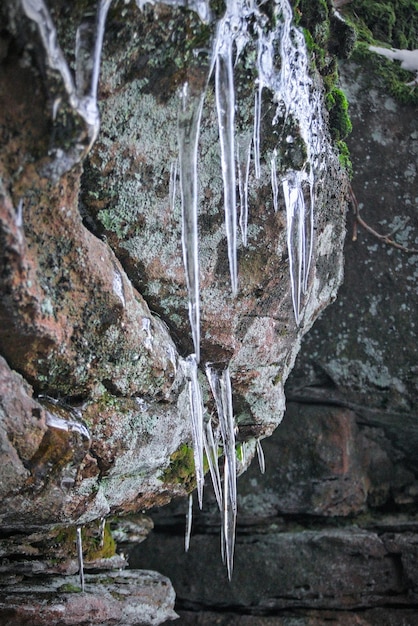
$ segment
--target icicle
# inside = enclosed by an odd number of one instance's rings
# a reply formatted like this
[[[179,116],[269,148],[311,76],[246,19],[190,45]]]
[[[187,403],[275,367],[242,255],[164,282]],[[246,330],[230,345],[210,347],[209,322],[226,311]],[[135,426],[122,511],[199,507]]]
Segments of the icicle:
[[[215,92],[218,121],[224,194],[224,202],[225,220],[232,294],[236,295],[237,291],[237,234],[236,193],[235,159],[234,138],[235,100],[233,72],[233,41],[229,29],[225,25],[220,31],[215,68]]]
[[[191,532],[192,528],[193,510],[193,496],[190,492],[188,500],[188,511],[186,515],[186,521],[185,544],[185,552],[188,552],[190,545]]]
[[[91,36],[87,31],[87,25],[79,30],[76,45],[77,85],[74,82],[72,74],[57,40],[57,33],[52,19],[44,0],[22,0],[22,6],[27,16],[37,24],[44,48],[46,53],[49,66],[60,73],[71,106],[85,121],[89,129],[90,147],[94,142],[98,133],[100,121],[97,103],[97,92],[102,48],[106,16],[112,0],[100,0],[98,5],[94,51],[90,50],[87,56],[86,49],[86,40]],[[87,84],[87,76],[91,71],[91,78],[88,91],[83,91]]]
[[[203,450],[204,445],[203,440],[203,405],[199,380],[198,379],[198,369],[196,357],[193,353],[187,359],[182,361],[183,370],[188,382],[189,400],[191,419],[194,458],[196,477],[199,508],[202,508],[204,479]]]
[[[218,455],[219,441],[215,439],[211,423],[209,419],[204,430],[204,445],[208,462],[213,487],[219,509],[222,511],[222,489],[218,461]]]
[[[147,350],[151,352],[153,348],[153,338],[151,330],[151,320],[148,318],[144,317],[143,319],[142,317],[142,330],[145,334],[146,336],[143,342],[144,346]]]
[[[305,243],[304,247],[305,251],[305,255],[303,267],[303,293],[306,294],[308,290],[308,282],[311,263],[312,259],[313,249],[314,225],[315,186],[313,174],[311,173],[309,180],[309,192],[310,200],[309,205],[309,210],[305,212],[305,235],[304,239]]]
[[[224,483],[222,516],[223,542],[225,548],[224,555],[230,580],[231,579],[233,566],[233,559],[235,540],[235,532],[237,508],[236,469],[235,436],[235,430],[232,401],[232,392],[229,368],[225,368],[220,374],[212,365],[207,364],[206,373],[214,397],[218,415],[225,460],[224,465]]]
[[[22,0],[22,6],[28,18],[37,24],[44,48],[47,54],[48,62],[51,68],[60,72],[66,91],[70,98],[71,105],[77,108],[76,91],[71,72],[60,47],[57,41],[57,33],[53,22],[44,0]]]
[[[239,186],[240,206],[240,226],[242,242],[245,248],[247,245],[248,217],[248,195],[249,177],[251,157],[251,153],[252,137],[250,136],[237,142],[238,181]]]
[[[81,589],[83,593],[85,590],[84,569],[83,554],[82,544],[81,527],[77,527],[76,532],[76,539],[77,553],[79,569],[79,574]]]
[[[176,198],[177,177],[178,161],[177,159],[171,163],[170,170],[169,194],[169,199],[170,207],[171,211],[174,211]]]
[[[254,110],[253,140],[254,152],[254,161],[255,175],[256,179],[259,179],[261,175],[260,158],[260,137],[261,115],[262,85],[262,83],[259,78],[259,88],[255,91]]]
[[[53,428],[70,432],[76,432],[80,434],[85,440],[90,440],[91,438],[88,428],[83,423],[71,420],[67,420],[62,418],[47,410],[45,412],[46,418],[46,422],[47,426]]]
[[[23,203],[23,199],[22,197],[19,201],[16,211],[15,222],[15,224],[18,229],[22,229],[23,227],[23,209],[24,205]]]
[[[105,533],[106,523],[106,518],[104,517],[103,516],[100,520],[100,527],[99,531],[100,535],[100,539],[99,548],[102,549],[104,544]]]
[[[261,474],[265,474],[265,459],[263,450],[261,444],[260,439],[256,439],[256,446],[259,465]]]
[[[225,457],[224,476],[224,496],[223,501],[224,505],[223,512],[223,527],[225,547],[225,558],[229,580],[232,580],[235,540],[236,524],[236,505],[234,508],[232,494],[230,493],[231,477],[231,471],[227,457]]]
[[[247,464],[246,463],[247,451],[245,442],[241,442],[240,447],[241,452],[241,456],[240,460],[243,465]]]
[[[271,159],[271,184],[272,188],[273,206],[276,214],[278,210],[278,201],[279,189],[277,176],[276,161],[276,150],[274,150],[273,156]]]
[[[182,92],[182,104],[179,116],[179,151],[180,181],[182,204],[182,237],[183,255],[189,299],[189,317],[197,363],[200,359],[200,310],[199,287],[198,236],[198,188],[197,165],[197,152],[201,118],[204,98],[204,91],[196,95],[190,93],[189,85],[185,82]]]
[[[294,179],[287,178],[283,180],[283,190],[285,202],[287,219],[287,240],[292,296],[292,300],[296,324],[299,325],[300,319],[301,299],[303,283],[302,276],[304,249],[304,231],[305,205],[302,190],[295,175]]]
[[[101,57],[105,27],[106,17],[112,0],[100,0],[98,7],[96,26],[96,35],[93,59],[93,68],[91,82],[90,95],[97,107],[97,96],[100,68]]]

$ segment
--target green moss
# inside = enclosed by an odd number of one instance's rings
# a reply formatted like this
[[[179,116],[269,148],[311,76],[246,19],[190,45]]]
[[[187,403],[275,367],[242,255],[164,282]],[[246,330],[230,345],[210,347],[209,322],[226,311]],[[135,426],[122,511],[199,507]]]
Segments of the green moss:
[[[342,90],[338,88],[338,71],[337,58],[347,58],[352,54],[356,40],[356,32],[353,26],[334,14],[330,0],[298,0],[295,5],[296,22],[303,27],[306,44],[311,56],[313,66],[320,74],[323,80],[325,88],[325,101],[329,114],[329,124],[331,137],[335,141],[340,152],[340,162],[349,173],[351,165],[347,147],[343,141],[352,130],[352,126],[348,112],[348,102]]]
[[[183,485],[188,493],[189,492],[196,488],[195,464],[194,463],[193,449],[186,444],[182,444],[170,457],[170,465],[163,473],[160,479],[165,483],[179,483]]]
[[[349,150],[347,145],[344,141],[340,140],[341,141],[337,141],[337,145],[339,152],[339,160],[341,165],[347,172],[351,180],[353,174],[353,167],[351,159]]]
[[[353,56],[355,61],[367,66],[372,76],[375,75],[389,93],[401,103],[414,105],[418,103],[418,90],[414,89],[406,84],[413,80],[413,74],[401,69],[399,63],[391,61],[383,56],[370,52],[368,45],[389,46],[400,49],[415,49],[417,44],[418,20],[418,0],[388,0],[384,1],[372,0],[354,0],[343,8],[345,19],[356,29],[358,41]]]
[[[352,130],[352,125],[348,113],[348,101],[345,95],[341,89],[334,87],[331,91],[327,93],[325,101],[329,114],[329,121],[331,136],[337,141],[345,139]]]
[[[370,51],[366,43],[360,42],[356,47],[353,57],[356,62],[367,68],[369,77],[371,82],[387,91],[391,95],[401,104],[414,105],[418,104],[418,90],[407,83],[411,82],[414,76],[412,73],[401,69],[398,63]]]
[[[91,525],[85,528],[85,533],[82,529],[82,536],[84,557],[87,562],[99,559],[110,558],[116,554],[116,543],[111,533],[110,525],[107,521],[104,528],[103,536],[101,536],[101,532],[92,533]]]
[[[344,14],[350,17],[359,33],[370,43],[377,41],[385,42],[396,48],[406,48],[415,49],[417,41],[418,21],[418,0],[352,0],[344,9]]]
[[[102,534],[101,525],[100,521],[96,521],[82,527],[81,533],[84,559],[86,562],[98,559],[110,558],[116,554],[116,544],[112,536],[109,522],[105,524],[103,535]],[[57,545],[57,551],[65,558],[77,558],[76,539],[76,528],[72,526],[57,529],[57,533],[53,543]]]
[[[170,465],[163,473],[159,479],[166,483],[182,484],[188,494],[196,488],[196,479],[194,459],[193,448],[183,443],[170,457]],[[204,454],[204,474],[208,471],[209,468],[206,456]]]

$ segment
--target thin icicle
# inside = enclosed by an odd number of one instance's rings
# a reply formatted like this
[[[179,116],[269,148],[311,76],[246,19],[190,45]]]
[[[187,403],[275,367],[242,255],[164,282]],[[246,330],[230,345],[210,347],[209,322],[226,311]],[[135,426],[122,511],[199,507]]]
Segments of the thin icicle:
[[[306,294],[308,290],[308,282],[313,251],[314,223],[315,193],[315,186],[313,173],[309,177],[309,210],[305,211],[305,238],[305,254],[303,272],[303,293]]]
[[[182,237],[183,257],[187,281],[189,317],[197,363],[200,359],[200,306],[199,283],[198,234],[198,192],[197,155],[200,126],[204,97],[204,91],[197,94],[191,93],[188,83],[184,83],[182,94],[182,100],[178,126],[179,144],[180,183],[182,204]]]
[[[176,198],[177,184],[177,179],[178,159],[171,163],[170,170],[169,193],[169,199],[170,207],[171,211],[174,211]]]
[[[224,408],[223,415],[224,419],[220,420],[221,435],[223,440],[226,458],[228,459],[230,493],[230,499],[232,507],[236,512],[237,506],[236,468],[235,435],[235,427],[233,411],[232,396],[232,391],[229,368],[225,368],[222,372],[220,380],[220,385],[222,397],[222,403]]]
[[[96,23],[96,34],[93,58],[93,67],[90,90],[90,95],[97,106],[97,97],[100,69],[101,55],[107,15],[112,0],[100,0],[98,7]]]
[[[259,84],[258,88],[255,92],[254,101],[254,113],[253,136],[254,161],[255,175],[256,179],[259,179],[261,177],[260,154],[260,138],[261,116],[261,111],[262,91],[263,85],[259,77]]]
[[[224,453],[229,462],[229,467],[230,497],[232,505],[236,510],[236,466],[235,443],[235,428],[232,401],[232,391],[230,377],[229,368],[224,369],[221,374],[209,363],[206,367],[206,372],[215,401],[218,415]]]
[[[304,240],[305,205],[302,191],[297,176],[291,178],[289,177],[283,180],[283,190],[285,202],[287,219],[287,242],[293,307],[296,324],[300,323],[301,302],[303,283],[303,262],[305,245]]]
[[[224,496],[223,501],[224,505],[223,512],[223,528],[225,547],[225,558],[229,580],[233,579],[232,578],[234,555],[237,511],[232,502],[232,494],[230,493],[231,475],[231,471],[227,457],[225,457],[224,476]]]
[[[192,528],[193,510],[193,496],[190,492],[188,500],[188,510],[186,516],[186,521],[185,544],[185,552],[188,552],[190,545],[190,541]]]
[[[275,213],[277,213],[279,204],[278,202],[279,192],[279,188],[277,175],[276,160],[276,151],[275,149],[273,155],[271,159],[271,183],[272,189],[273,205]]]
[[[229,29],[225,26],[220,33],[215,68],[215,92],[218,121],[224,196],[225,223],[228,248],[228,254],[232,293],[236,295],[238,286],[237,285],[237,230],[236,197],[235,156],[234,140],[235,100],[233,70],[233,41]]]
[[[260,439],[256,439],[256,447],[259,465],[260,470],[261,474],[265,474],[265,459],[264,452],[261,445]]]
[[[76,537],[77,555],[78,559],[79,571],[80,584],[82,592],[86,591],[85,590],[84,567],[83,555],[82,540],[81,531],[81,527],[77,527],[76,532]]]
[[[104,517],[103,516],[100,520],[100,527],[99,531],[100,535],[100,540],[99,547],[100,549],[103,548],[105,535],[106,523],[106,518]]]
[[[188,383],[189,401],[191,421],[193,445],[193,449],[196,477],[199,508],[202,508],[203,497],[204,477],[203,450],[204,446],[203,435],[203,405],[200,384],[198,378],[198,368],[196,356],[193,354],[182,362],[183,370]]]
[[[209,467],[213,488],[219,509],[222,511],[222,490],[221,479],[219,470],[218,457],[219,441],[214,436],[211,422],[211,418],[207,423],[204,432],[204,445]]]
[[[206,372],[215,402],[217,410],[224,453],[224,468],[222,521],[223,535],[222,545],[226,548],[223,553],[226,563],[230,580],[232,575],[235,540],[235,532],[237,509],[237,499],[236,476],[237,478],[235,443],[235,428],[232,401],[232,392],[229,368],[223,369],[221,373],[211,365],[207,363]]]
[[[237,154],[238,176],[238,181],[240,201],[240,217],[239,221],[243,246],[246,247],[248,238],[247,236],[248,230],[248,208],[249,186],[249,178],[251,158],[252,137],[250,136],[237,142]]]

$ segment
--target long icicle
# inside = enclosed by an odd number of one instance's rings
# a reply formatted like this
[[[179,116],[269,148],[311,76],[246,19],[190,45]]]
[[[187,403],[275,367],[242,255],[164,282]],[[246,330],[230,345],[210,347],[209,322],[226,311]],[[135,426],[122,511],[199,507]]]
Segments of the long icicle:
[[[242,139],[237,142],[237,156],[238,180],[240,203],[240,216],[239,221],[243,246],[246,247],[248,240],[248,207],[249,189],[248,191],[251,156],[252,137],[250,136]]]
[[[303,262],[305,245],[304,236],[305,214],[305,204],[301,184],[297,172],[290,178],[283,179],[283,190],[285,202],[287,219],[287,242],[292,295],[292,300],[296,325],[300,324],[301,298],[303,289]]]
[[[204,430],[204,445],[206,453],[213,487],[219,510],[222,512],[222,489],[218,461],[218,449],[219,445],[218,438],[215,442],[211,421],[211,418],[207,423]]]
[[[201,510],[203,501],[204,474],[203,453],[204,444],[203,435],[203,404],[200,385],[198,378],[198,367],[196,357],[193,353],[182,363],[184,373],[188,383],[189,401],[192,431],[193,449],[199,507]]]
[[[260,439],[256,439],[256,447],[259,465],[260,470],[261,474],[265,474],[265,458],[263,449],[261,443]]]
[[[83,554],[82,542],[81,527],[77,527],[76,532],[76,539],[77,553],[79,569],[79,574],[81,589],[83,593],[85,590],[84,567]]]
[[[204,97],[204,91],[196,95],[191,93],[188,83],[184,83],[182,94],[182,102],[178,126],[180,182],[182,205],[182,239],[183,255],[188,293],[189,318],[197,363],[200,359],[200,306],[199,283],[198,232],[198,186],[197,163],[198,142],[200,130],[200,126]]]
[[[193,512],[193,496],[190,492],[188,502],[188,510],[186,516],[186,521],[185,544],[185,552],[188,552],[190,545],[191,532],[192,528]]]
[[[277,174],[276,161],[276,149],[274,149],[270,164],[271,164],[271,182],[272,190],[273,204],[274,212],[277,213],[279,205],[278,199],[279,195],[279,191]]]
[[[229,368],[223,369],[221,373],[211,364],[206,364],[206,372],[215,402],[217,410],[224,453],[224,484],[222,518],[222,536],[223,556],[226,562],[229,579],[232,575],[234,550],[235,542],[235,532],[237,511],[236,466],[235,439],[235,429],[232,400],[232,391]]]
[[[228,27],[225,23],[220,31],[215,66],[215,92],[218,121],[224,196],[225,221],[228,249],[228,254],[232,292],[235,296],[238,288],[237,251],[237,230],[236,197],[235,153],[234,142],[235,99],[233,69],[233,39]]]

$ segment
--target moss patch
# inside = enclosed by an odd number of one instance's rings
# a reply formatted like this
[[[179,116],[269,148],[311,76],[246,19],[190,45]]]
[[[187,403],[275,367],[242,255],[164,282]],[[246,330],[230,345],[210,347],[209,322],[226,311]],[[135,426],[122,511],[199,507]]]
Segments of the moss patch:
[[[348,102],[346,97],[342,90],[336,87],[335,87],[326,95],[326,105],[329,112],[330,129],[333,139],[339,141],[345,139],[352,130],[352,125],[348,113]]]
[[[196,488],[196,479],[193,449],[188,444],[183,444],[170,456],[170,465],[163,473],[159,479],[166,483],[182,484],[188,494]],[[204,473],[208,472],[209,467],[206,456],[204,455],[203,463],[204,469]]]
[[[182,444],[170,457],[170,465],[163,473],[160,479],[165,483],[175,483],[183,485],[187,492],[191,492],[196,486],[195,464],[194,463],[193,449],[186,444]]]
[[[313,66],[320,74],[323,80],[325,88],[325,100],[329,115],[329,125],[331,137],[337,142],[337,147],[344,150],[340,155],[340,162],[349,171],[350,163],[346,144],[339,143],[351,132],[352,128],[348,113],[348,103],[346,97],[338,86],[338,73],[337,58],[348,58],[352,53],[356,40],[356,32],[352,25],[339,18],[334,12],[330,0],[298,0],[295,5],[296,22],[304,29],[305,40],[311,56]]]
[[[414,79],[414,74],[401,69],[399,62],[389,60],[383,56],[370,52],[369,45],[386,46],[402,49],[414,50],[417,45],[418,21],[418,0],[387,0],[382,2],[375,0],[354,0],[343,8],[345,19],[356,29],[358,41],[353,54],[354,60],[362,64],[367,64],[372,74],[377,75],[377,79],[381,81],[392,96],[402,103],[409,104],[418,104],[418,90],[407,84]]]
[[[110,558],[116,554],[116,543],[112,536],[110,528],[110,523],[106,521],[103,534],[102,533],[100,520],[84,526],[81,533],[84,560],[87,562],[99,559]],[[68,558],[77,558],[76,539],[76,528],[73,526],[58,529],[54,542],[58,554]]]

